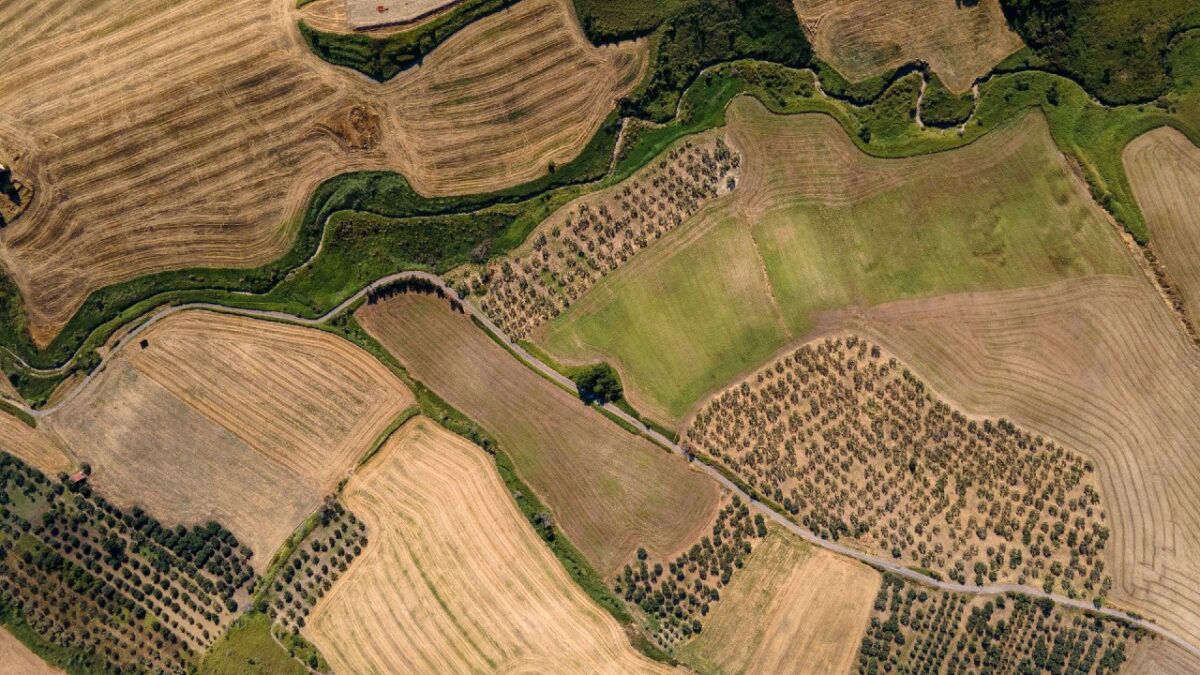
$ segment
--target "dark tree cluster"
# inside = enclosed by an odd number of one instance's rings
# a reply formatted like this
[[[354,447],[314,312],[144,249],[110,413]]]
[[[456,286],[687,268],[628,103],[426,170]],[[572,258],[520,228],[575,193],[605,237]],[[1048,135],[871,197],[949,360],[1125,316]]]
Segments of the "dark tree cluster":
[[[404,278],[383,285],[368,291],[366,298],[367,304],[374,304],[400,294],[414,293],[432,295],[444,299],[448,297],[445,291],[441,286],[426,279],[418,278]],[[456,298],[449,297],[449,301],[452,309],[460,313],[464,311],[460,301]]]
[[[231,533],[215,523],[192,527],[166,527],[137,507],[126,512],[93,493],[87,483],[61,477],[57,483],[13,457],[0,453],[0,607],[7,616],[19,615],[42,639],[67,650],[91,670],[114,671],[187,672],[232,619],[256,578],[249,564],[250,553]]]
[[[852,336],[808,344],[762,369],[741,384],[717,396],[699,412],[685,437],[689,448],[715,458],[792,515],[793,519],[824,538],[844,539],[956,581],[981,585],[1003,582],[1041,585],[1046,591],[1101,599],[1112,586],[1101,555],[1110,535],[1094,482],[1092,465],[1077,454],[1003,420],[971,419],[932,396],[921,381],[878,347]]]
[[[645,549],[639,549],[636,563],[626,565],[614,584],[614,591],[628,602],[637,605],[657,627],[653,637],[661,647],[669,649],[678,642],[702,631],[703,619],[709,612],[712,604],[720,599],[720,589],[728,585],[735,571],[742,568],[755,543],[767,535],[766,523],[761,513],[751,517],[749,507],[735,495],[730,503],[719,512],[710,536],[705,536],[696,544],[665,566],[659,561],[650,560]]]
[[[990,598],[923,588],[886,573],[860,650],[856,671],[863,675],[886,673],[924,674],[993,673],[1050,673],[1056,675],[1108,674],[1117,672],[1125,660],[1128,640],[1140,641],[1147,634],[1122,622],[1060,607],[1051,601],[1013,593]]]
[[[319,520],[316,527],[297,546],[276,575],[268,592],[268,611],[275,621],[286,629],[297,631],[304,627],[307,616],[320,598],[331,589],[334,583],[366,546],[368,541],[365,524],[333,497],[326,499],[318,515]]]
[[[690,140],[671,150],[650,169],[595,197],[580,201],[530,236],[530,245],[511,255],[491,262],[483,271],[470,272],[460,284],[467,292],[481,296],[480,307],[509,335],[517,340],[527,338],[536,327],[556,317],[606,275],[627,262],[632,256],[676,227],[709,202],[735,187],[735,171],[740,165],[740,156],[719,139],[699,145]]]

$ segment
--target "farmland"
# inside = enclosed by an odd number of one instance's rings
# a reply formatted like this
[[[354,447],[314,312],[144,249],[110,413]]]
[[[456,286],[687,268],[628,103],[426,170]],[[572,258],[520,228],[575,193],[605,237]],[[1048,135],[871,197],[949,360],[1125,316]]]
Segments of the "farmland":
[[[907,159],[883,160],[862,155],[832,118],[814,115],[780,116],[769,113],[753,99],[737,99],[728,110],[728,144],[744,156],[736,189],[728,196],[676,229],[601,281],[533,338],[555,356],[571,360],[611,359],[620,370],[630,399],[642,413],[677,422],[704,393],[718,388],[811,329],[813,311],[966,290],[1020,286],[1068,277],[1131,271],[1115,235],[1054,146],[1043,120],[1028,114],[961,149]],[[970,189],[976,209],[960,209],[958,194]]]
[[[452,5],[457,0],[395,0],[390,4],[381,4],[376,0],[349,0],[346,4],[347,21],[350,28],[361,29],[400,23],[410,23]]]
[[[94,486],[123,506],[142,505],[168,521],[189,523],[212,518],[223,522],[256,553],[254,563],[260,571],[280,543],[353,466],[375,437],[414,400],[402,383],[360,349],[322,332],[216,314],[188,312],[171,316],[143,334],[148,346],[127,349],[65,406],[43,421],[82,460],[95,466]]]
[[[985,75],[999,62],[1022,46],[1021,40],[1007,25],[998,0],[983,0],[979,2],[954,2],[950,0],[908,0],[880,3],[863,0],[844,2],[833,0],[794,0],[795,8],[812,40],[814,51],[852,81],[866,80],[914,60],[926,61],[952,91],[961,93],[969,89],[974,80]]]
[[[704,632],[677,650],[682,661],[709,673],[764,672],[794,672],[817,673],[848,672],[856,657],[860,637],[865,630],[879,582],[879,575],[869,568],[822,551],[817,551],[776,527],[749,557],[746,566],[723,591],[722,600],[709,615]]]
[[[10,633],[6,630],[0,629],[0,663],[4,664],[0,669],[15,675],[21,674],[34,675],[53,675],[63,671],[51,667],[31,652]]]
[[[382,86],[314,59],[299,35],[287,3],[187,1],[171,4],[106,0],[80,8],[65,1],[32,9],[23,3],[0,3],[0,41],[11,47],[1,59],[0,144],[16,173],[34,186],[34,197],[21,217],[0,231],[0,259],[23,295],[33,339],[44,345],[61,329],[91,290],[146,274],[188,267],[253,267],[277,258],[289,249],[303,202],[320,181],[340,172],[361,169],[397,169],[425,194],[495,190],[535,178],[576,155],[607,116],[617,95],[635,84],[643,60],[637,44],[597,50],[586,42],[563,3],[535,0],[472,25],[435,50],[420,69]],[[364,118],[378,118],[378,133],[368,143],[342,132]],[[48,54],[46,59],[18,58],[32,51]],[[86,59],[87,70],[72,66]]]
[[[409,671],[521,671],[608,672],[667,671],[633,652],[618,624],[578,589],[522,518],[485,452],[422,417],[407,423],[349,484],[345,492],[346,506],[364,520],[372,537],[361,558],[318,605],[306,632],[339,672],[365,672],[396,668]]]
[[[558,525],[604,577],[615,571],[641,546],[664,560],[698,539],[717,509],[717,485],[643,438],[629,434],[580,402],[578,398],[539,376],[513,357],[466,317],[452,311],[444,300],[417,294],[402,294],[359,309],[355,318],[417,379],[491,433],[512,460],[520,477],[548,504]]]
[[[1195,198],[1200,192],[1200,150],[1180,133],[1172,129],[1160,128],[1143,135],[1126,147],[1123,157],[1135,195],[1151,229],[1155,250],[1166,268],[1168,276],[1182,297],[1182,302],[1190,318],[1200,317],[1200,236],[1200,202]]]
[[[1000,292],[964,294],[894,303],[871,309],[829,313],[821,319],[825,327],[848,326],[887,347],[942,396],[973,414],[1003,417],[1085,454],[1094,464],[1112,535],[1105,549],[1106,568],[1115,581],[1107,602],[1139,612],[1195,640],[1200,622],[1200,602],[1187,580],[1196,577],[1197,546],[1187,533],[1200,526],[1200,515],[1192,508],[1200,433],[1194,413],[1196,392],[1200,390],[1200,359],[1158,295],[1141,278],[1099,277]]]

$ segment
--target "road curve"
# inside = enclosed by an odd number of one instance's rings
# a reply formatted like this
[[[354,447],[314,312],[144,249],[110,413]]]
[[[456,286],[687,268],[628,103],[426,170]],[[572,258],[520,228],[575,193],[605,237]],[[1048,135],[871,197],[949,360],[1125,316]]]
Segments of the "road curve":
[[[1036,598],[1045,598],[1061,605],[1124,621],[1163,638],[1200,659],[1200,648],[1165,628],[1117,609],[1106,607],[1097,608],[1089,602],[1045,592],[1039,589],[1016,584],[973,586],[937,580],[915,571],[892,559],[877,556],[822,538],[756,499],[711,466],[691,460],[681,446],[609,402],[603,406],[605,410],[630,425],[651,440],[689,460],[694,468],[706,473],[723,486],[746,501],[780,526],[815,545],[917,583],[947,591],[984,595],[998,595],[1013,592]],[[319,326],[338,316],[373,291],[398,281],[417,279],[426,281],[441,289],[448,297],[460,301],[463,309],[528,366],[549,379],[571,390],[577,387],[574,382],[531,354],[510,338],[481,311],[463,299],[438,276],[426,272],[410,271],[388,275],[369,284],[326,313],[316,318],[305,318],[283,312],[229,307],[210,303],[194,303],[165,307],[155,312],[121,338],[102,359],[99,366],[77,383],[61,401],[47,408],[35,410],[22,403],[15,405],[37,419],[51,414],[71,401],[107,364],[115,355],[155,324],[176,313],[194,310],[207,310],[248,317],[278,321],[304,326]]]

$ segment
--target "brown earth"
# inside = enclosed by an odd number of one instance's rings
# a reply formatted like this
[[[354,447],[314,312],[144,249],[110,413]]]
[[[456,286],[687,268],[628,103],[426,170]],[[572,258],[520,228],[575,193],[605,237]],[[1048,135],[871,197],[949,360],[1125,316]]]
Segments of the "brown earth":
[[[1173,643],[1160,640],[1145,640],[1133,650],[1121,672],[1127,675],[1193,675],[1200,672],[1200,658],[1190,653]]]
[[[1182,133],[1167,127],[1161,127],[1138,137],[1123,150],[1123,159],[1134,194],[1146,218],[1155,252],[1166,268],[1170,280],[1182,297],[1186,314],[1194,320],[1200,316],[1200,148],[1192,144]]]
[[[954,0],[906,0],[883,2],[868,0],[792,0],[819,57],[827,61],[849,80],[858,81],[877,75],[910,61],[919,60],[927,62],[951,91],[961,93],[969,89],[976,78],[985,75],[997,63],[1022,46],[1020,38],[1008,27],[997,0],[981,0],[977,3]]]
[[[630,434],[580,402],[578,398],[538,375],[503,349],[468,318],[451,311],[445,301],[411,293],[361,308],[355,316],[415,377],[494,436],[504,452],[511,457],[521,479],[541,496],[573,544],[580,548],[602,575],[609,576],[642,545],[658,559],[667,559],[696,540],[711,521],[720,500],[716,484],[680,459],[640,437]]]
[[[47,675],[60,674],[64,672],[50,666],[33,653],[5,629],[0,629],[0,675]]]
[[[849,673],[857,657],[860,638],[871,615],[871,607],[880,583],[880,574],[866,566],[809,545],[784,530],[774,527],[768,537],[756,547],[745,566],[722,592],[722,600],[714,605],[701,635],[677,650],[684,662],[707,673]]]
[[[668,668],[634,653],[619,625],[580,590],[522,516],[486,452],[422,416],[408,422],[346,486],[345,505],[368,525],[369,544],[313,611],[306,633],[337,672],[669,672]]]
[[[176,524],[218,520],[255,552],[254,565],[261,572],[279,545],[350,469],[375,439],[414,399],[404,385],[370,355],[325,332],[204,312],[186,312],[169,317],[143,334],[150,346],[124,350],[68,404],[42,421],[42,426],[61,437],[78,456],[94,466],[92,482],[102,494],[124,508],[138,503],[159,519]]]
[[[637,81],[645,45],[594,48],[586,41],[565,0],[530,0],[473,24],[446,41],[419,66],[382,85],[312,56],[298,33],[293,1],[189,0],[173,3],[103,0],[85,5],[58,0],[39,4],[0,0],[0,90],[0,146],[38,189],[26,212],[16,223],[0,231],[0,263],[23,292],[34,338],[42,344],[54,337],[90,291],[143,274],[192,266],[252,267],[276,258],[290,246],[303,202],[319,182],[345,170],[390,168],[403,172],[420,192],[439,195],[495,190],[533,179],[576,155],[611,109],[614,99]],[[363,106],[379,114],[379,136],[366,151],[328,133],[330,115]]]
[[[1200,594],[1192,581],[1200,576],[1200,500],[1196,488],[1200,480],[1200,358],[1151,287],[1138,278],[1094,277],[1011,291],[962,294],[894,303],[870,309],[826,313],[820,322],[830,330],[850,328],[886,346],[943,397],[974,414],[1005,417],[1092,458],[1113,532],[1105,552],[1115,584],[1108,601],[1147,616],[1194,642],[1200,642]]]

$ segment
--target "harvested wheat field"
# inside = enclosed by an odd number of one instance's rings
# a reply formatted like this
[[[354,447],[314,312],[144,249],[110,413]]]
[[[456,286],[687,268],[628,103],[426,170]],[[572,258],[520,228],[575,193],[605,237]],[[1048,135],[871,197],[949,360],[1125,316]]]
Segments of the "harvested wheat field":
[[[42,423],[94,469],[92,483],[111,500],[125,507],[136,502],[165,521],[191,523],[215,518],[255,551],[254,564],[261,570],[280,543],[355,464],[381,432],[415,400],[405,386],[367,353],[324,332],[206,312],[185,312],[168,317],[141,335],[150,343],[144,350],[132,344],[105,367],[100,375]]]
[[[0,675],[49,675],[60,674],[64,672],[50,666],[33,653],[4,628],[0,628]]]
[[[1127,675],[1193,675],[1200,672],[1200,658],[1192,654],[1175,644],[1164,640],[1144,640],[1132,650],[1128,660],[1122,668],[1121,672]]]
[[[521,515],[486,452],[421,416],[408,422],[347,485],[344,504],[367,524],[370,544],[314,610],[305,634],[316,644],[336,672],[668,672],[666,668],[634,653],[619,625],[578,588]]]
[[[348,26],[355,29],[362,29],[404,23],[411,23],[452,6],[461,0],[342,0],[345,7]]]
[[[1162,127],[1142,135],[1129,144],[1123,152],[1123,160],[1137,201],[1147,220],[1154,249],[1167,269],[1170,279],[1181,295],[1188,315],[1194,319],[1200,318],[1200,148],[1194,145],[1180,132],[1168,127]]]
[[[43,429],[33,429],[20,420],[6,413],[0,412],[0,451],[5,452],[17,457],[46,474],[52,476],[61,471],[67,470],[72,465],[72,459],[62,447],[60,443]]]
[[[1106,601],[1138,612],[1193,641],[1200,641],[1200,594],[1193,581],[1200,577],[1200,498],[1196,487],[1200,483],[1200,358],[1156,293],[1143,279],[1132,277],[1094,277],[1011,291],[954,295],[889,304],[871,309],[828,313],[820,323],[832,327],[850,327],[887,347],[940,395],[973,414],[1003,417],[1075,450],[1093,460],[1111,531],[1104,557],[1115,584]]]
[[[657,558],[666,559],[695,541],[708,526],[718,506],[718,485],[680,459],[640,437],[630,434],[518,361],[463,315],[452,312],[445,301],[428,296],[407,293],[360,309],[356,315],[365,329],[381,342],[415,377],[493,435],[513,461],[520,478],[544,499],[559,525],[602,575],[609,576],[642,545]]]
[[[706,673],[848,673],[857,658],[861,637],[866,628],[881,576],[869,567],[814,547],[779,528],[773,526],[767,538],[755,548],[744,568],[735,576],[710,614],[701,635],[677,650],[682,661]]]
[[[531,0],[469,26],[431,53],[422,66],[381,85],[310,55],[297,29],[295,4],[281,0],[100,1],[83,5],[63,0],[37,4],[0,0],[0,90],[0,147],[36,188],[34,199],[19,220],[0,231],[0,263],[22,290],[34,339],[43,344],[54,337],[90,291],[146,273],[188,267],[252,267],[276,258],[290,246],[299,212],[317,183],[345,170],[390,168],[403,172],[420,192],[436,195],[494,190],[530,180],[576,155],[613,106],[613,98],[635,83],[643,61],[641,45],[596,49],[587,44],[566,5],[554,0]],[[380,119],[379,136],[366,145],[339,137],[343,117],[356,108],[372,110]]]
[[[915,60],[926,61],[951,91],[962,93],[969,89],[975,79],[988,73],[994,65],[1022,46],[1020,37],[1008,27],[998,0],[963,2],[956,0],[906,0],[886,2],[867,0],[792,0],[817,54],[850,80],[859,81]]]

